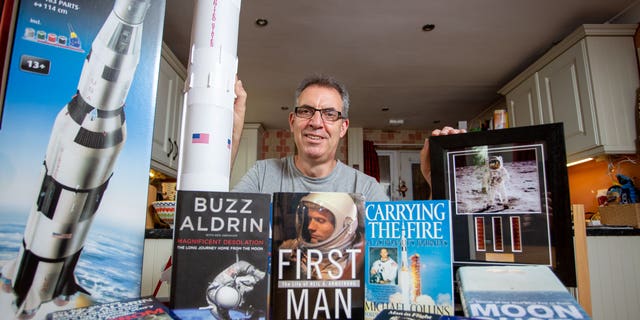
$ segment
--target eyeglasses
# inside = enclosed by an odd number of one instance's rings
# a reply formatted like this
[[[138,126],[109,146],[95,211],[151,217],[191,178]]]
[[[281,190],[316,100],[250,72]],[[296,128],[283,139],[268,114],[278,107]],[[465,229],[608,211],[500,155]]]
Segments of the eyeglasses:
[[[310,106],[302,106],[298,107],[295,107],[294,112],[296,116],[302,118],[306,119],[310,119],[314,116],[315,112],[320,112],[322,119],[326,121],[336,121],[342,118],[341,112],[333,109],[317,109]]]

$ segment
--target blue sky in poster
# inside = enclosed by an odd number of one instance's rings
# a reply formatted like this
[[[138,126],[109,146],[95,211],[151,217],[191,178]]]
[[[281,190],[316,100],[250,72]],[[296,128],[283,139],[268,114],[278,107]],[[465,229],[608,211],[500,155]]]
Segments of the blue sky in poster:
[[[15,219],[25,221],[41,183],[40,174],[55,117],[75,94],[85,58],[89,54],[92,42],[113,7],[113,1],[75,1],[77,9],[67,8],[65,13],[38,6],[47,2],[21,1],[14,39],[0,134],[0,211],[0,215],[21,212]],[[96,217],[98,223],[116,224],[124,228],[129,228],[143,231],[146,203],[157,77],[164,11],[164,1],[151,1],[151,6],[145,18],[143,30],[141,56],[125,105],[127,140],[116,161],[114,172]],[[71,38],[70,27],[76,32],[81,44],[81,51],[29,40],[25,36],[33,29],[37,35],[38,30]],[[23,54],[50,61],[50,73],[45,75],[21,70],[20,60]]]

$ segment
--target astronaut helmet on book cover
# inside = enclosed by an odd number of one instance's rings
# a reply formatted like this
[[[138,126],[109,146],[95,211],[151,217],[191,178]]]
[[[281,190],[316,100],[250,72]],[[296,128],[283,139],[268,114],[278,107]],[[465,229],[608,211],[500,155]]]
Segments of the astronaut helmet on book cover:
[[[351,245],[356,236],[356,232],[358,225],[357,208],[351,196],[345,193],[311,193],[302,198],[297,208],[296,217],[297,221],[296,225],[297,229],[299,243],[305,248],[326,251],[337,248],[340,249]]]

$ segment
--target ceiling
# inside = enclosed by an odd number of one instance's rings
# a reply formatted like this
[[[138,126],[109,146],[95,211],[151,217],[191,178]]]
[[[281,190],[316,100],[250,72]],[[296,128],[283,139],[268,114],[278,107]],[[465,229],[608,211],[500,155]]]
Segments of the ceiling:
[[[260,122],[267,128],[288,128],[287,117],[294,102],[293,92],[301,79],[312,73],[331,74],[346,84],[351,94],[350,125],[354,127],[373,128],[386,130],[407,129],[429,130],[446,125],[456,125],[458,120],[468,120],[490,107],[500,99],[499,89],[554,45],[582,24],[611,22],[636,4],[639,0],[486,0],[480,1],[458,0],[409,0],[391,1],[369,0],[270,0],[246,0],[242,2],[237,53],[239,60],[238,74],[248,93],[247,122]],[[163,39],[184,64],[188,59],[194,0],[167,0]],[[388,119],[403,119],[405,124],[400,127],[391,127]],[[268,19],[268,26],[258,27],[255,23],[258,18]],[[421,30],[424,24],[435,24],[435,30],[428,32]]]

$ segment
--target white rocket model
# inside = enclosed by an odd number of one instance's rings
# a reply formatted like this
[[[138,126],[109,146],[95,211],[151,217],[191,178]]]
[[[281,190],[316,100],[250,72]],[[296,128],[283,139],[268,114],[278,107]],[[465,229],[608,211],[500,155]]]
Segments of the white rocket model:
[[[191,49],[185,88],[185,94],[181,133],[182,147],[180,151],[177,189],[184,191],[229,191],[230,161],[232,144],[234,89],[238,63],[237,54],[237,46],[241,0],[196,0],[191,37]]]
[[[16,316],[23,318],[33,316],[42,303],[53,300],[58,304],[65,304],[74,293],[85,292],[75,281],[74,270],[84,245],[85,239],[113,172],[114,165],[126,138],[124,105],[140,56],[142,25],[151,0],[116,0],[113,9],[100,30],[84,63],[75,97],[58,113],[52,130],[42,170],[42,183],[36,202],[31,210],[24,233],[23,243],[16,259],[4,265],[2,271],[3,289],[13,292]]]

